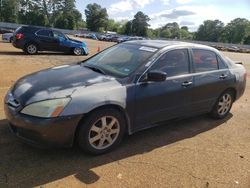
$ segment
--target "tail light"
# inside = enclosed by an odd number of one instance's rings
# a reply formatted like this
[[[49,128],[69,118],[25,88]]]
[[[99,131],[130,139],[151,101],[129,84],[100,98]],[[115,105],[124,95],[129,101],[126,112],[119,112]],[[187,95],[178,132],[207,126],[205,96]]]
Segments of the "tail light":
[[[24,34],[20,33],[18,33],[18,35],[17,33],[15,37],[17,38],[15,39],[19,39],[17,40],[24,38]]]

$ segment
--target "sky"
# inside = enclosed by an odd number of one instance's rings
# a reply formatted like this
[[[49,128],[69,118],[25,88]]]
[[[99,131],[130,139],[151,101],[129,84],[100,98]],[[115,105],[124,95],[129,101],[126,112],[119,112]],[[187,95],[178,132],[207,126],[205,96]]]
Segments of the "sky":
[[[150,19],[151,19],[149,23],[151,28],[156,28],[161,27],[168,23],[173,22],[177,22],[181,26],[188,26],[190,31],[196,31],[201,23],[202,24],[204,20],[213,20],[218,19],[222,21],[226,24],[232,20],[239,17],[244,18],[250,20],[250,0],[137,0],[97,0],[93,1],[89,0],[76,0],[76,4],[77,8],[83,15],[84,19],[85,19],[84,11],[87,4],[96,3],[107,9],[108,14],[109,18],[113,19],[117,21],[132,20],[135,14],[139,11],[141,11],[148,15]]]

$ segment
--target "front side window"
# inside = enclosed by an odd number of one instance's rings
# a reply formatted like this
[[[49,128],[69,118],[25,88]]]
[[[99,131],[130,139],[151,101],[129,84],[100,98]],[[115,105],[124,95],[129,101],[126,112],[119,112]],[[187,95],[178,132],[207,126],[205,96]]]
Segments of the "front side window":
[[[198,49],[193,49],[193,60],[194,64],[195,72],[202,72],[209,71],[218,70],[218,63],[216,54],[213,52],[208,50]]]
[[[186,49],[176,49],[178,50],[173,50],[166,53],[159,58],[151,68],[151,70],[157,70],[161,71],[166,72],[168,77],[181,75],[190,73],[189,72],[189,59],[188,50]]]
[[[56,38],[61,38],[66,39],[65,35],[63,33],[55,31],[53,31],[53,36]]]
[[[53,36],[52,35],[52,33],[48,30],[41,30],[37,32],[37,35],[49,37]]]

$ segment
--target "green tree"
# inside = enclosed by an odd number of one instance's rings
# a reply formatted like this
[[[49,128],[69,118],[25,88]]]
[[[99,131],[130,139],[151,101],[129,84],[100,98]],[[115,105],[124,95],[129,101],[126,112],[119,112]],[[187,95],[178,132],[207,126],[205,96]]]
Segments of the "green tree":
[[[219,20],[207,20],[202,23],[198,29],[195,39],[197,40],[206,41],[219,42],[220,37],[223,30],[224,24],[224,23]]]
[[[164,29],[160,31],[160,37],[165,38],[171,38],[171,33],[169,29]]]
[[[250,35],[250,23],[247,19],[241,18],[237,18],[233,20],[225,27],[223,34],[224,34],[224,40],[227,40],[224,42],[235,43],[244,43],[246,38]]]
[[[0,8],[1,8],[0,13],[0,21],[5,22],[11,22],[16,23],[17,21],[18,13],[18,9],[19,1],[17,0],[1,0],[1,3]]]
[[[152,38],[156,38],[157,37],[157,33],[156,30],[149,28],[147,31],[147,37]]]
[[[108,31],[118,32],[118,31],[121,26],[121,24],[112,19],[108,19],[108,24],[106,26],[105,30]]]
[[[129,22],[125,23],[124,34],[129,35],[133,34],[132,33],[132,21],[127,21]]]
[[[185,27],[184,29],[180,29],[180,38],[186,40],[192,40],[193,39],[193,35],[189,32],[188,33],[188,29],[187,31]]]
[[[188,27],[186,26],[182,26],[181,29],[184,30],[189,31]]]
[[[105,28],[108,22],[108,16],[106,8],[103,8],[99,5],[95,3],[93,4],[88,4],[85,10],[86,20],[87,28],[91,30],[92,31],[98,31],[102,28]]]
[[[132,32],[134,35],[141,36],[146,36],[147,34],[148,27],[151,26],[147,23],[151,20],[150,19],[147,15],[140,11],[138,12],[137,12],[132,21]]]

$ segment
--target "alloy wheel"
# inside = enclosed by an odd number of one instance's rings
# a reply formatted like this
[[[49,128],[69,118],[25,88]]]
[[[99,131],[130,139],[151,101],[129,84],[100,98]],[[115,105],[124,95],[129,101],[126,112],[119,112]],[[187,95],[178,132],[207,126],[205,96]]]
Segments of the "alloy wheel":
[[[220,98],[218,105],[217,111],[220,116],[222,116],[226,114],[230,109],[232,102],[232,98],[230,94],[226,93]]]
[[[99,119],[91,126],[88,139],[91,146],[96,149],[100,150],[105,149],[109,147],[114,144],[118,137],[120,132],[120,125],[118,121],[115,117],[111,116],[104,116]]]
[[[30,44],[29,46],[28,44],[27,51],[29,54],[35,54],[37,52],[37,48],[34,44]]]
[[[77,55],[81,55],[82,53],[82,49],[80,48],[74,48],[74,54]]]

